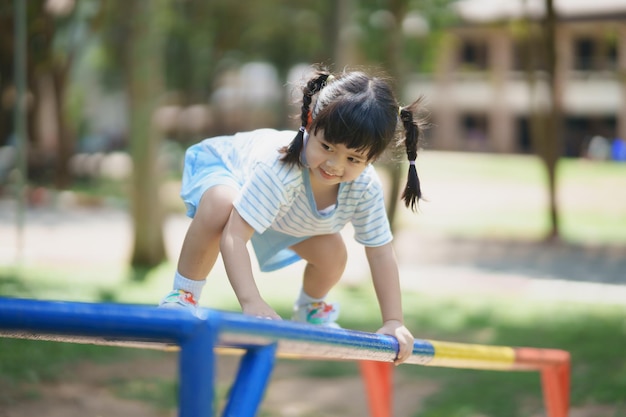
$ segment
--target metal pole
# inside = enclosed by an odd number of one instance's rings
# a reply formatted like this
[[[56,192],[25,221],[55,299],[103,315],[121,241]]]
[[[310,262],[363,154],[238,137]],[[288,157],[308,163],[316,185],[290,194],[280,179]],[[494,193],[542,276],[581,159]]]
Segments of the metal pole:
[[[14,17],[15,24],[14,31],[14,53],[15,57],[14,64],[14,80],[16,91],[16,97],[14,111],[15,144],[17,157],[16,176],[16,225],[17,231],[16,254],[16,262],[19,268],[21,264],[23,252],[23,235],[25,219],[26,198],[27,166],[26,158],[27,146],[26,120],[27,116],[26,81],[26,62],[27,56],[26,43],[27,39],[26,28],[26,0],[15,0]]]

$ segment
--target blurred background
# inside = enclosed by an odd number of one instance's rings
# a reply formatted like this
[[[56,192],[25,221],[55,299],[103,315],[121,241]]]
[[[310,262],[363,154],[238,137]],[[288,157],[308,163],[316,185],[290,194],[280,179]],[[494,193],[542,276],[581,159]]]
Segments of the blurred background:
[[[128,201],[134,221],[135,244],[131,258],[132,265],[153,267],[163,261],[162,237],[154,226],[162,223],[165,203],[159,190],[166,181],[180,177],[181,156],[187,146],[205,137],[264,127],[293,130],[299,97],[298,84],[315,63],[337,70],[362,67],[384,71],[392,77],[399,97],[407,104],[422,95],[432,123],[423,146],[427,150],[504,155],[536,155],[546,172],[548,238],[560,238],[557,162],[563,158],[618,163],[626,160],[626,109],[624,73],[626,67],[624,7],[619,1],[602,0],[590,5],[580,1],[478,1],[424,0],[305,2],[264,1],[233,8],[229,3],[174,0],[120,4],[106,0],[4,2],[0,11],[2,21],[0,151],[0,196],[28,206],[46,205],[60,197],[65,202],[88,198],[92,193],[121,191],[120,198]],[[399,173],[392,167],[392,186],[397,187]],[[390,216],[395,214],[395,198],[390,198]]]
[[[417,163],[425,198],[417,215],[396,205],[407,168],[402,157],[378,164],[388,190],[388,205],[406,296],[407,321],[416,336],[470,342],[554,347],[571,351],[574,357],[573,402],[578,416],[625,416],[626,362],[620,350],[626,341],[624,314],[626,271],[626,3],[621,0],[240,0],[129,0],[6,0],[0,6],[0,294],[6,296],[155,304],[170,287],[175,264],[188,222],[178,195],[184,149],[203,138],[259,128],[296,129],[301,83],[314,64],[338,71],[364,68],[389,75],[400,101],[407,104],[421,96],[430,122]],[[541,416],[540,388],[532,376],[434,372],[412,369],[402,382],[411,385],[401,416]],[[127,353],[1,339],[0,383],[15,388],[0,396],[0,406],[13,404],[8,416],[27,415],[23,388],[59,380],[60,368],[81,358],[127,358]],[[350,247],[352,260],[335,296],[363,317],[346,317],[348,327],[375,330],[378,312],[358,306],[375,306],[361,248]],[[260,280],[261,290],[288,316],[301,272],[301,264]],[[132,385],[166,416],[175,405],[157,402],[172,390],[171,377],[156,385],[116,375],[117,385]],[[238,309],[223,271],[218,265],[203,306]],[[281,397],[267,415],[308,415],[286,399]],[[339,405],[329,405],[324,415],[350,415]]]

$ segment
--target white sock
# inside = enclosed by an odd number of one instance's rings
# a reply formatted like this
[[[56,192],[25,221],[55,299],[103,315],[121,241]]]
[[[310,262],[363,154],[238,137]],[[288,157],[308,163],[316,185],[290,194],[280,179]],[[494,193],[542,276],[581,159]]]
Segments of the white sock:
[[[173,290],[183,290],[191,293],[196,301],[199,301],[203,288],[206,283],[206,280],[192,280],[182,276],[177,270],[174,277]]]
[[[315,302],[320,302],[324,301],[325,297],[325,296],[321,298],[314,298],[308,295],[304,290],[305,289],[301,289],[299,296],[296,301],[296,303],[295,303],[297,307],[301,307]]]

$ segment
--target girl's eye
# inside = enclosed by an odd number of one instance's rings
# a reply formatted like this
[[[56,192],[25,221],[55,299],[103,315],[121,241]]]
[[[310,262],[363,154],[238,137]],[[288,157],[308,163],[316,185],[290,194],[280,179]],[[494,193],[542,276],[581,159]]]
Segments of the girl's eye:
[[[324,143],[321,143],[322,148],[327,151],[329,151],[331,149],[330,146]]]
[[[359,164],[363,162],[362,160],[354,157],[348,157],[348,161],[355,164]]]

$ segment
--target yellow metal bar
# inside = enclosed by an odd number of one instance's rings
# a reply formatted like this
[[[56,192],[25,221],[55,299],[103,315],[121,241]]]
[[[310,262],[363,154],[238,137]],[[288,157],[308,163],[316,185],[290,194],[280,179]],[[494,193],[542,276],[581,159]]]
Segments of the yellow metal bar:
[[[432,360],[425,365],[430,366],[435,366],[495,370],[512,369],[515,361],[515,352],[513,348],[500,346],[491,346],[434,341],[428,340],[433,345],[435,353]]]

